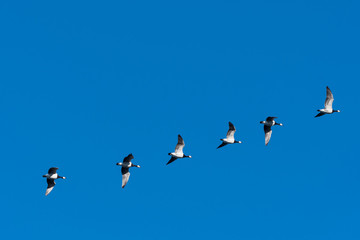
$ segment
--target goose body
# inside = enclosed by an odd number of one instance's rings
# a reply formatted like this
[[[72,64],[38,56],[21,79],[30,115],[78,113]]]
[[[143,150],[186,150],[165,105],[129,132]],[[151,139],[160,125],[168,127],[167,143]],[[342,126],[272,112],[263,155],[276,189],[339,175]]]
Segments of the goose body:
[[[122,160],[124,161],[122,162],[116,163],[116,165],[122,166],[121,170],[122,174],[122,187],[123,189],[126,185],[129,179],[130,175],[129,168],[134,167],[140,168],[140,166],[132,163],[131,160],[135,158],[132,156],[134,155],[130,154]]]
[[[226,138],[222,139],[220,139],[222,142],[223,143],[216,148],[220,148],[229,144],[240,143],[242,142],[240,141],[236,141],[234,137],[234,135],[236,131],[235,127],[234,126],[230,121],[229,124],[229,130],[228,130]]]
[[[266,117],[268,118],[264,121],[259,122],[262,124],[264,124],[265,140],[265,145],[268,145],[269,142],[271,137],[272,133],[271,127],[275,125],[277,125],[284,126],[282,125],[284,124],[275,122],[275,119],[278,117]]]
[[[45,195],[46,196],[52,191],[56,183],[55,184],[55,179],[56,179],[60,178],[65,179],[65,177],[59,176],[57,172],[58,168],[54,167],[53,167],[49,169],[47,174],[43,175],[43,177],[47,178],[47,183],[48,185],[46,190]]]
[[[334,99],[333,95],[331,91],[327,85],[326,90],[326,97],[324,105],[324,108],[322,109],[316,110],[320,112],[314,117],[319,117],[324,115],[327,114],[331,114],[335,112],[340,112],[340,110],[334,110],[332,107]]]
[[[192,158],[192,156],[188,156],[183,153],[183,149],[185,145],[184,141],[180,134],[178,136],[178,142],[175,148],[175,152],[169,153],[167,154],[171,156],[171,159],[167,162],[166,166],[167,165],[171,163],[177,159],[180,158]]]

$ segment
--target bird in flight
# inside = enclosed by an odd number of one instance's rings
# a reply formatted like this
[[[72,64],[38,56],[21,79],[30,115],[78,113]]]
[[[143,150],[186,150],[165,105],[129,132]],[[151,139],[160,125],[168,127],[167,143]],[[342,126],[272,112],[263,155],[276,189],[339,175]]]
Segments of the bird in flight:
[[[229,129],[227,133],[226,138],[222,139],[219,139],[222,141],[221,145],[220,145],[216,148],[220,148],[228,144],[239,143],[241,143],[241,141],[236,141],[234,137],[234,135],[236,131],[235,127],[230,121],[229,124]]]
[[[58,168],[56,167],[52,167],[48,170],[48,174],[43,175],[43,177],[47,178],[47,184],[48,184],[45,195],[46,196],[52,191],[55,185],[55,179],[56,179],[60,178],[65,179],[65,177],[59,176],[57,173]]]
[[[331,114],[335,112],[340,112],[340,110],[334,110],[332,107],[334,99],[333,95],[331,91],[327,85],[326,90],[326,97],[324,107],[324,109],[322,109],[316,110],[320,112],[314,117],[319,117],[324,115],[327,114]]]
[[[167,165],[171,163],[177,159],[180,158],[192,158],[192,156],[188,156],[183,153],[183,149],[185,145],[184,141],[180,134],[178,136],[178,142],[175,148],[175,152],[167,154],[171,156],[171,159],[167,162],[166,166]]]
[[[265,140],[265,145],[268,145],[269,142],[271,137],[272,132],[271,127],[275,125],[278,125],[283,126],[283,124],[281,123],[276,123],[274,119],[278,118],[276,117],[267,117],[266,121],[262,121],[259,123],[264,124]]]
[[[130,176],[129,168],[131,167],[135,167],[140,168],[140,166],[132,163],[131,160],[134,159],[134,156],[130,153],[128,156],[123,159],[123,162],[116,163],[116,165],[122,166],[121,170],[122,174],[122,188],[124,188],[128,181]]]

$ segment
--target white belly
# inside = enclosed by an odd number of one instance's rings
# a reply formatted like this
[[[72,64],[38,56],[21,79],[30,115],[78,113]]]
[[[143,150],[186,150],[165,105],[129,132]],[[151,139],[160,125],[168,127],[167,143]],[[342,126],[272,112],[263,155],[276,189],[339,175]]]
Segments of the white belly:
[[[223,139],[223,142],[230,144],[232,144],[236,141],[233,139]]]
[[[323,113],[329,113],[327,114],[332,113],[332,109],[320,109],[319,111]]]
[[[181,158],[185,155],[182,153],[174,153],[176,152],[172,153],[169,155],[179,158]]]

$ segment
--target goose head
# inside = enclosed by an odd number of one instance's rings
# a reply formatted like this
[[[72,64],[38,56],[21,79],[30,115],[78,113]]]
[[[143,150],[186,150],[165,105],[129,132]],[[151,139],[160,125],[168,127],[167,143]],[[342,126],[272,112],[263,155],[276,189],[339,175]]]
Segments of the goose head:
[[[260,124],[265,124],[265,121],[260,121]]]
[[[122,166],[122,163],[120,162],[118,163],[115,164],[121,166]]]

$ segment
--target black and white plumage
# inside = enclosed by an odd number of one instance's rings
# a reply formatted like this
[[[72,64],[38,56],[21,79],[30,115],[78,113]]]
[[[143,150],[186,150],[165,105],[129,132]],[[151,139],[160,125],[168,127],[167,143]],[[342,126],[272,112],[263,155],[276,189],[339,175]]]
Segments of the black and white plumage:
[[[167,154],[171,156],[171,159],[167,162],[166,166],[167,165],[171,163],[177,159],[180,158],[192,158],[192,156],[188,156],[183,153],[183,149],[185,145],[184,141],[180,134],[178,136],[178,142],[175,148],[175,152]]]
[[[222,139],[220,139],[222,142],[223,143],[216,148],[220,148],[228,144],[239,143],[241,143],[241,141],[236,141],[234,137],[234,135],[236,131],[235,127],[230,121],[229,124],[229,129],[227,133],[226,138]]]
[[[278,118],[276,117],[267,117],[266,121],[262,121],[259,123],[264,124],[265,140],[265,145],[268,145],[269,142],[271,137],[272,132],[271,127],[275,125],[278,125],[283,126],[283,124],[281,123],[276,123],[274,119]]]
[[[132,163],[131,160],[135,158],[132,156],[134,155],[130,154],[128,156],[124,158],[122,163],[120,162],[115,164],[123,167],[121,168],[122,176],[122,188],[124,188],[128,181],[130,176],[129,168],[131,167],[135,167],[140,168],[140,166]]]
[[[334,110],[332,107],[332,106],[334,99],[333,95],[331,91],[327,85],[326,90],[326,97],[324,107],[324,109],[322,109],[316,110],[320,112],[314,117],[319,117],[324,115],[327,114],[332,114],[334,112],[340,112],[340,110]]]
[[[60,178],[65,179],[65,177],[59,176],[57,173],[58,168],[54,167],[51,167],[48,171],[48,172],[49,173],[42,176],[47,178],[47,184],[48,184],[45,195],[46,196],[52,191],[55,185],[55,179],[56,179]]]

